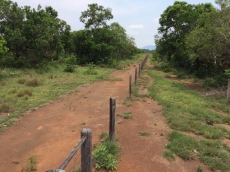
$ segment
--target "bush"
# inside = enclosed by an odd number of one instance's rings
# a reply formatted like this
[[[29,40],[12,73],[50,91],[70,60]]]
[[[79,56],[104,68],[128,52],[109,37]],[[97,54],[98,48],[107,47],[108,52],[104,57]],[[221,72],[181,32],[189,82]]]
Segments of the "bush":
[[[173,68],[171,64],[169,63],[163,63],[162,66],[164,72],[172,72],[173,70]]]
[[[64,73],[65,72],[73,73],[75,69],[75,66],[70,64],[67,64],[64,69]]]

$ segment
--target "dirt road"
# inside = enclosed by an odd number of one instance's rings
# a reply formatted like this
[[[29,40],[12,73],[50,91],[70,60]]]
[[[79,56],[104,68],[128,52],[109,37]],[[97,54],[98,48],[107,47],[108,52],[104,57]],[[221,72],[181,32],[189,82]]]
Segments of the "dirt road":
[[[91,128],[93,132],[93,143],[99,143],[99,135],[103,132],[108,132],[109,116],[109,98],[112,97],[116,98],[117,104],[116,112],[117,116],[116,134],[119,140],[119,144],[122,148],[120,161],[118,165],[118,172],[179,172],[188,171],[195,172],[200,165],[206,171],[210,171],[197,161],[186,162],[178,158],[174,161],[170,162],[162,157],[162,153],[167,143],[167,134],[171,131],[167,124],[166,118],[162,116],[162,107],[155,101],[149,98],[141,98],[138,100],[129,102],[125,101],[128,95],[128,79],[130,74],[134,75],[135,65],[125,69],[113,72],[110,77],[120,78],[120,81],[106,81],[96,82],[82,87],[78,89],[79,91],[61,97],[56,101],[40,107],[35,111],[31,111],[17,121],[16,124],[0,134],[0,172],[20,172],[29,157],[34,156],[38,162],[37,167],[37,172],[42,172],[46,170],[57,168],[63,161],[74,146],[80,139],[80,131],[84,128]],[[125,120],[119,115],[125,112],[131,112],[133,119]],[[140,131],[145,131],[151,134],[147,137],[138,135]],[[148,85],[152,84],[153,80],[149,76],[148,81]],[[148,92],[148,90],[141,87],[139,91]],[[79,159],[74,161],[78,163]]]

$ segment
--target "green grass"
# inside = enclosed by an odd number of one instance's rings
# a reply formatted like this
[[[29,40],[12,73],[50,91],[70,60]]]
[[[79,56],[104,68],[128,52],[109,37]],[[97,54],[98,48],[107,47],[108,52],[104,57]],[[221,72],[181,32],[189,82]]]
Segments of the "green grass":
[[[168,138],[170,142],[167,146],[167,149],[185,160],[190,160],[198,158],[202,162],[204,162],[211,170],[230,171],[230,147],[222,143],[222,139],[230,139],[230,130],[225,126],[230,125],[230,107],[224,97],[205,97],[203,96],[195,90],[190,89],[183,84],[165,77],[166,73],[161,71],[158,67],[158,70],[148,70],[149,75],[154,78],[154,82],[150,89],[149,97],[156,99],[163,107],[163,115],[167,118],[169,126],[176,131],[169,134]],[[193,134],[193,137],[185,135],[186,132]],[[225,124],[220,126],[217,124]],[[195,137],[200,136],[202,137]]]
[[[133,117],[131,113],[132,112],[124,112],[123,114],[123,118],[126,119],[133,119]]]
[[[0,116],[0,130],[2,130],[7,126],[11,125],[13,120],[10,123],[9,119],[11,118],[5,115],[13,113],[20,117],[23,113],[27,110],[45,103],[51,100],[55,100],[60,96],[72,90],[72,91],[76,90],[77,86],[100,80],[104,76],[108,76],[109,73],[113,71],[113,69],[105,68],[96,68],[97,75],[85,75],[85,71],[89,69],[88,67],[78,67],[76,71],[71,72],[73,73],[64,72],[63,65],[57,65],[52,67],[47,71],[44,72],[40,69],[34,70],[36,69],[0,69],[0,75],[3,76],[0,80],[1,89],[0,94],[0,113],[7,114]]]

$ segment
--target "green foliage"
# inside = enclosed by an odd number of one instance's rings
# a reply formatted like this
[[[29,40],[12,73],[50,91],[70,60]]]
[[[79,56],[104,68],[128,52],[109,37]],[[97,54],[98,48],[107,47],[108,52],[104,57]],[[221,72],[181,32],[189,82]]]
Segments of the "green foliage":
[[[65,48],[65,53],[69,52],[70,42],[70,26],[66,24],[66,22],[58,18],[58,14],[52,7],[48,6],[43,9],[39,4],[36,10],[28,6],[23,7],[19,7],[17,3],[9,0],[2,0],[0,3],[0,33],[3,37],[7,44],[6,45],[9,49],[8,57],[4,57],[1,61],[0,65],[4,66],[5,65],[13,67],[23,67],[36,66],[40,63],[45,59],[49,61],[55,59],[57,60],[60,54],[64,52]],[[1,38],[0,45],[4,43]],[[7,49],[3,46],[5,50]]]
[[[97,146],[96,150],[94,150],[93,155],[94,160],[96,168],[99,169],[116,170],[117,168],[117,160],[119,153],[120,149],[116,142],[114,142],[106,141]]]
[[[70,72],[70,73],[74,72],[75,69],[75,65],[67,64],[64,69],[64,72]]]
[[[0,59],[1,57],[1,56],[5,54],[8,50],[8,48],[6,46],[6,41],[2,38],[4,37],[0,36]]]

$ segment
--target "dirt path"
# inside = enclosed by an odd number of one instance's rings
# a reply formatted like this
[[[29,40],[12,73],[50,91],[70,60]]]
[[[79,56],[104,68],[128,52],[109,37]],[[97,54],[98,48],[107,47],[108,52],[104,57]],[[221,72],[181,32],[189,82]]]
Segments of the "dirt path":
[[[119,139],[119,143],[122,147],[121,160],[118,165],[118,172],[170,172],[174,171],[179,172],[187,171],[195,172],[200,165],[206,171],[210,171],[197,161],[186,162],[178,158],[174,161],[170,162],[162,157],[162,153],[167,143],[167,135],[170,130],[168,127],[166,119],[162,116],[162,107],[155,101],[148,98],[140,99],[136,101],[129,102],[125,101],[128,95],[128,78],[130,74],[134,74],[135,66],[129,68],[122,71],[115,71],[110,76],[116,78],[121,78],[121,81],[109,81],[97,82],[80,88],[79,91],[62,97],[51,104],[46,105],[39,108],[35,111],[30,112],[19,120],[16,124],[8,129],[0,135],[0,172],[20,172],[27,159],[32,156],[36,157],[38,163],[37,168],[37,172],[42,172],[46,170],[57,168],[63,161],[74,146],[80,139],[80,132],[83,128],[90,127],[93,131],[93,143],[99,142],[99,135],[103,132],[108,132],[109,116],[109,98],[112,97],[116,98],[117,104],[116,114],[118,114],[117,123],[117,136]],[[119,115],[125,112],[131,112],[133,119],[125,120]],[[148,137],[140,136],[139,131],[145,131],[150,134]],[[149,85],[154,81],[146,75],[148,81],[147,85]],[[146,89],[141,89],[140,93],[146,93]]]

